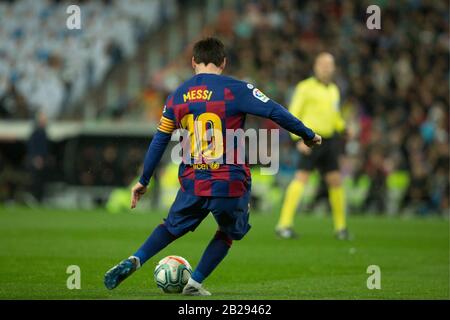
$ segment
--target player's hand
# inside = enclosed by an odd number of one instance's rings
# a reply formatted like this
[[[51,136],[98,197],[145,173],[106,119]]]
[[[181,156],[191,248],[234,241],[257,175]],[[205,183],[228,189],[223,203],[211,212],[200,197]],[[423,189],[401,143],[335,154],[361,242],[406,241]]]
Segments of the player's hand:
[[[130,192],[132,192],[131,203],[131,209],[133,209],[135,208],[137,203],[140,199],[142,195],[144,195],[147,190],[147,187],[143,185],[139,182],[137,182]]]
[[[310,148],[312,148],[316,146],[321,145],[322,141],[322,137],[320,135],[316,134],[315,134],[314,138],[310,140],[305,140],[304,143]]]
[[[301,153],[305,155],[309,155],[312,151],[310,147],[308,147],[301,139],[297,144],[296,146],[298,151]]]

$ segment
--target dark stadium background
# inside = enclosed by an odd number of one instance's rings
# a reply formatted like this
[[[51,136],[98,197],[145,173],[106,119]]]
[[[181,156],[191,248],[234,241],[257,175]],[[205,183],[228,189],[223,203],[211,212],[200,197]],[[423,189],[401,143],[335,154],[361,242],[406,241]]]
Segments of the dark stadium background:
[[[26,203],[32,201],[26,144],[37,112],[44,109],[50,119],[48,127],[50,147],[46,162],[44,203],[52,204],[45,197],[63,189],[51,187],[63,185],[64,192],[84,192],[82,188],[71,187],[126,186],[137,176],[140,163],[154,130],[167,94],[190,75],[189,56],[190,44],[201,35],[218,34],[229,49],[228,74],[253,82],[272,98],[286,105],[296,83],[311,74],[312,59],[317,52],[327,50],[335,54],[338,67],[336,79],[342,95],[342,111],[348,123],[349,133],[342,164],[349,191],[353,188],[363,195],[353,203],[354,212],[446,214],[449,208],[448,87],[448,3],[444,1],[377,1],[382,10],[382,30],[368,30],[365,25],[369,1],[325,1],[321,2],[269,1],[166,1],[138,1],[132,6],[116,1],[83,1],[82,31],[70,30],[58,25],[67,15],[61,14],[64,1],[7,1],[2,3],[1,41],[0,52],[0,129],[0,198],[3,203]],[[282,167],[275,183],[282,186],[295,167],[295,153],[289,152],[290,142],[287,134],[282,132]],[[269,128],[274,125],[252,118],[249,124]],[[103,188],[102,198],[106,198],[110,188]],[[32,22],[22,23],[32,13]],[[34,23],[40,32],[32,33]],[[18,16],[7,15],[11,11]],[[117,126],[124,128],[118,133]]]

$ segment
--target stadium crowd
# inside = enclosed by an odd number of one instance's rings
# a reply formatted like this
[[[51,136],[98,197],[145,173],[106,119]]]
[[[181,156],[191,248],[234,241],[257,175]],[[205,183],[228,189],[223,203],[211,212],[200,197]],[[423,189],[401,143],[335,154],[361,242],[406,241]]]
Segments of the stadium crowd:
[[[27,119],[39,111],[43,111],[51,118],[57,118],[67,108],[80,100],[93,87],[97,86],[104,79],[111,67],[122,60],[133,56],[143,35],[160,22],[161,18],[159,8],[161,1],[132,0],[128,1],[82,1],[81,30],[66,28],[66,21],[72,12],[66,12],[70,2],[43,0],[23,0],[17,1],[0,2],[0,118]]]
[[[239,2],[239,7],[223,11],[215,24],[205,29],[205,34],[218,34],[229,48],[227,73],[256,84],[264,93],[286,106],[297,82],[311,75],[313,58],[321,51],[328,51],[335,55],[338,67],[336,81],[341,91],[343,114],[347,122],[346,152],[342,160],[342,167],[345,175],[354,179],[366,178],[367,197],[363,208],[379,212],[401,209],[417,213],[437,212],[448,213],[449,205],[449,73],[449,10],[447,1],[413,1],[381,2],[382,30],[369,30],[366,26],[368,2],[334,1],[317,2],[275,1]],[[188,49],[185,55],[155,77],[154,85],[160,92],[169,91],[190,74]],[[291,142],[287,134],[283,133],[281,150],[284,167],[294,169],[297,155],[292,152]],[[271,126],[252,118],[252,125]],[[390,197],[400,203],[389,209]]]

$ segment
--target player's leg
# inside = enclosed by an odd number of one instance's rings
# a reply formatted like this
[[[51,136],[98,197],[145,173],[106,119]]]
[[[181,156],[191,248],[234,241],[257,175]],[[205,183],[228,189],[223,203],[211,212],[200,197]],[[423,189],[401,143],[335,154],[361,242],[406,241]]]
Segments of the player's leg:
[[[186,295],[211,295],[202,286],[203,281],[214,271],[227,254],[234,240],[241,240],[251,227],[248,222],[249,218],[249,206],[250,192],[248,191],[242,198],[212,198],[208,200],[208,207],[213,214],[219,226],[219,230],[217,231],[205,250],[199,262],[183,292]]]
[[[225,257],[232,244],[232,239],[224,233],[218,230],[208,245],[204,252],[198,265],[192,274],[187,284],[183,290],[183,295],[211,295],[211,293],[203,288],[202,283],[212,272]]]
[[[147,261],[176,239],[180,237],[189,231],[193,231],[207,215],[208,211],[202,208],[202,198],[185,193],[180,190],[174,202],[164,223],[156,227],[151,234],[137,251],[131,256],[109,270],[105,275],[104,283],[108,289],[112,289],[118,286],[124,280],[137,270]]]
[[[340,172],[337,170],[326,173],[325,177],[328,187],[329,200],[332,212],[334,228],[337,238],[343,240],[349,237],[347,229],[346,220],[346,208],[345,191],[342,182],[342,178]]]
[[[166,224],[162,223],[155,228],[151,234],[141,246],[133,255],[139,262],[139,266],[143,265],[147,261],[163,249],[172,242],[179,237],[169,232]]]
[[[295,177],[288,186],[286,190],[285,196],[283,202],[280,216],[279,221],[276,228],[276,232],[280,237],[285,238],[295,238],[296,235],[293,229],[294,219],[297,208],[300,202],[306,185],[309,177],[310,171],[304,170],[300,170],[296,172]]]
[[[105,286],[110,290],[115,288],[122,282],[137,270],[149,259],[160,251],[177,238],[177,237],[170,233],[164,224],[158,225],[144,243],[138,250],[138,251],[128,258],[124,260],[106,272],[104,279]]]
[[[318,162],[318,166],[321,173],[323,175],[328,186],[328,190],[329,200],[331,208],[335,232],[337,238],[343,240],[349,238],[346,222],[346,205],[345,192],[339,167],[338,159],[341,152],[341,147],[339,139],[335,136],[330,139],[328,139],[322,149],[323,153],[321,158]]]

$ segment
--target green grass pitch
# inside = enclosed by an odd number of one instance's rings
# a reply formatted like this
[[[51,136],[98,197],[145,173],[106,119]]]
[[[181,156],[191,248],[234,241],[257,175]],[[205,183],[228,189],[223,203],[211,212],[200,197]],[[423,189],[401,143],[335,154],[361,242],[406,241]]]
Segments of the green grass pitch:
[[[281,240],[276,238],[273,229],[278,215],[252,213],[251,219],[252,229],[242,241],[235,241],[229,254],[204,284],[213,294],[212,299],[449,299],[449,223],[446,219],[426,218],[350,217],[348,226],[355,237],[351,242],[339,242],[333,238],[331,222],[329,217],[299,216],[297,220],[297,230],[302,234],[299,240]],[[164,216],[162,212],[146,213],[128,213],[112,215],[101,210],[89,211],[37,210],[0,207],[0,299],[185,299],[180,295],[163,294],[156,286],[153,280],[153,269],[159,259],[167,255],[173,254],[182,256],[195,266],[216,228],[214,220],[210,215],[194,233],[190,233],[174,242],[113,291],[106,290],[103,284],[103,276],[106,270],[135,251]],[[81,290],[68,290],[66,286],[66,268],[70,265],[78,265],[81,269]],[[369,275],[366,271],[369,265],[378,265],[381,269],[381,290],[367,290],[366,282]]]

